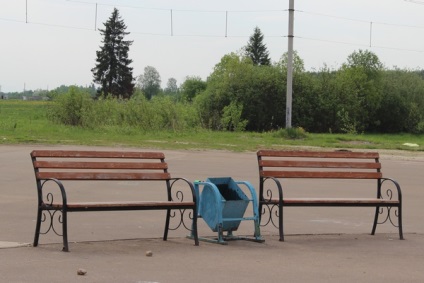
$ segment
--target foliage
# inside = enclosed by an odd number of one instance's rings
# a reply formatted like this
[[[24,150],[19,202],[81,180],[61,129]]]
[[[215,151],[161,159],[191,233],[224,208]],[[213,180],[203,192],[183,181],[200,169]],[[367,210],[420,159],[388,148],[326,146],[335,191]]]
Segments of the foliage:
[[[297,51],[294,51],[293,54],[293,73],[296,75],[301,74],[304,72],[305,72],[304,62],[299,55]],[[287,72],[287,70],[288,54],[289,53],[285,52],[280,59],[280,60],[277,64],[285,71],[283,72]]]
[[[144,69],[144,73],[138,77],[138,87],[145,95],[148,100],[152,99],[152,97],[160,93],[161,87],[161,80],[160,75],[156,69],[154,67],[150,66],[146,66]]]
[[[196,95],[197,95],[202,92],[206,89],[207,83],[200,78],[201,77],[197,77],[193,76],[195,77],[186,77],[185,81],[183,83],[180,88],[181,94],[182,99],[186,101],[192,102]]]
[[[278,131],[261,132],[248,132],[212,131],[190,126],[182,130],[175,130],[163,128],[150,130],[141,128],[135,119],[133,127],[128,124],[116,126],[106,125],[93,128],[70,126],[52,122],[46,118],[46,110],[57,102],[43,101],[33,101],[1,100],[0,105],[0,144],[88,145],[95,146],[111,146],[162,149],[213,149],[235,151],[244,151],[253,152],[261,148],[290,149],[302,147],[322,147],[330,150],[335,148],[346,149],[370,149],[375,150],[392,149],[401,150],[406,154],[422,154],[424,142],[424,135],[408,134],[363,134],[359,135],[339,134],[316,134],[308,132],[306,138],[288,139],[278,135]],[[133,100],[144,99],[147,108],[152,108],[151,101],[147,101],[141,93],[137,99],[133,98],[126,101],[111,99],[115,103],[108,106],[127,105],[132,101],[137,109],[139,102]],[[419,144],[419,147],[410,147],[403,145],[405,143]],[[193,113],[188,110],[183,115],[193,117]],[[185,109],[183,105],[178,105]]]
[[[166,129],[176,131],[191,129],[195,129],[200,126],[194,106],[190,104],[180,103],[176,103],[170,96],[158,96],[149,101],[145,97],[140,91],[135,93],[131,99],[124,101],[110,96],[96,100],[92,100],[87,92],[83,92],[76,88],[71,88],[68,93],[58,96],[51,105],[48,117],[52,121],[67,125],[91,129],[99,129],[107,127],[119,127],[123,129],[131,128],[143,131],[160,130]]]
[[[241,120],[241,116],[243,107],[235,102],[231,102],[228,106],[225,106],[223,110],[223,114],[221,120],[224,129],[226,129],[232,131],[244,131],[248,121],[246,120]]]
[[[133,93],[134,84],[132,72],[133,68],[129,65],[133,62],[128,57],[129,48],[132,43],[133,42],[124,40],[124,36],[128,35],[129,33],[125,31],[127,27],[121,18],[118,11],[115,7],[111,16],[105,24],[104,22],[105,29],[98,29],[103,37],[102,45],[100,50],[95,52],[97,56],[96,65],[92,70],[94,77],[94,82],[101,85],[99,92],[100,95],[105,96],[110,94],[114,97],[130,98]]]
[[[296,140],[303,139],[307,138],[307,134],[305,130],[301,127],[291,127],[293,128],[279,129],[275,134],[276,137],[280,137],[285,139],[289,139]]]
[[[121,101],[111,95],[94,101],[90,99],[89,93],[95,87],[85,88],[72,87],[65,93],[57,91],[51,93],[55,103],[50,107],[49,118],[53,121],[60,123],[98,130],[111,127],[126,133],[140,131],[159,131],[163,129],[177,133],[189,130],[198,131],[202,130],[242,132],[279,133],[289,136],[297,136],[297,129],[303,129],[309,133],[342,133],[359,138],[369,133],[409,133],[419,135],[424,133],[424,73],[416,70],[386,70],[373,52],[358,50],[349,55],[345,63],[339,69],[330,69],[325,65],[317,71],[306,73],[303,61],[296,51],[294,55],[293,100],[292,114],[294,130],[289,129],[283,130],[285,123],[285,113],[287,54],[283,54],[280,61],[270,65],[255,65],[249,57],[232,53],[225,55],[215,67],[206,82],[198,77],[187,77],[178,93],[175,79],[168,79],[168,86],[164,92],[160,92],[160,76],[153,67],[146,67],[145,72],[139,79],[139,87],[130,100]],[[151,75],[151,86],[156,82],[156,92],[148,92],[141,83],[147,82],[147,74]],[[9,128],[13,128],[13,122]]]
[[[83,92],[85,92],[89,93],[92,98],[96,97],[96,89],[93,83],[88,87],[78,86],[74,85],[72,86],[68,86],[62,85],[48,92],[47,97],[51,100],[58,96],[65,94],[68,92],[69,92],[70,88],[76,88]]]
[[[167,94],[177,94],[179,91],[177,84],[177,80],[174,78],[169,78],[167,82],[167,85],[165,89],[164,88],[164,93]]]
[[[85,120],[85,114],[91,112],[93,100],[90,97],[89,93],[82,91],[75,87],[71,87],[68,93],[63,95],[57,96],[55,99],[55,103],[51,105],[47,114],[50,120],[59,123],[66,125],[77,126],[84,126],[86,122],[90,122]]]
[[[223,57],[220,62],[215,66],[214,71],[208,78],[206,90],[196,97],[195,103],[198,107],[198,111],[204,127],[216,130],[223,129],[222,120],[224,108],[233,103],[242,107],[242,111],[240,121],[247,120],[246,130],[251,131],[259,131],[269,129],[283,125],[284,121],[284,94],[284,87],[281,78],[283,75],[278,67],[272,66],[257,66],[252,63],[250,59],[231,53]]]
[[[393,133],[398,132],[419,132],[419,123],[424,121],[424,78],[420,76],[417,72],[396,69],[398,70],[389,70],[384,72],[382,78],[382,86],[384,95],[378,112],[381,122],[378,129],[381,132]]]
[[[255,27],[254,32],[250,37],[248,42],[246,46],[245,47],[245,55],[251,59],[254,65],[270,65],[271,63],[269,56],[269,53],[266,46],[263,42],[264,36],[261,31],[258,27]]]

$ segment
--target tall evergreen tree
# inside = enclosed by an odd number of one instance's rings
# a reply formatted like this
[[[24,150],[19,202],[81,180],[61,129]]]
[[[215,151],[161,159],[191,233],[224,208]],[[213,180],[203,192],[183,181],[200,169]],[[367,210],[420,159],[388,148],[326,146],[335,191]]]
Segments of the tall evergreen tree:
[[[96,65],[92,70],[94,77],[94,82],[101,85],[98,95],[106,95],[110,94],[115,97],[129,98],[133,93],[134,85],[132,72],[133,68],[129,66],[132,62],[128,57],[129,46],[134,42],[124,40],[124,36],[130,33],[125,31],[127,27],[121,18],[118,11],[115,7],[111,16],[105,24],[104,22],[105,29],[98,29],[103,37],[103,45],[99,51],[96,51],[97,56]]]
[[[258,27],[256,27],[252,36],[251,36],[247,45],[245,48],[245,52],[246,56],[250,57],[255,65],[270,65],[271,61],[270,63],[269,53],[266,46],[263,42],[264,36],[261,31]]]

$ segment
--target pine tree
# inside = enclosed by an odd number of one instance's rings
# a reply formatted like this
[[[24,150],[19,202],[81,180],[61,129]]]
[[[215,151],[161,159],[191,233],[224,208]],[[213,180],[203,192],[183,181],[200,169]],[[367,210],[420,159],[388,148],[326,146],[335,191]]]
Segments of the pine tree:
[[[126,26],[124,22],[121,18],[118,11],[115,7],[111,16],[106,23],[104,23],[105,29],[99,29],[100,33],[103,37],[102,45],[100,50],[95,52],[97,56],[96,65],[92,70],[94,77],[94,82],[101,85],[98,95],[106,95],[110,94],[114,97],[129,98],[133,93],[134,85],[132,72],[133,68],[129,66],[132,62],[128,57],[129,46],[134,42],[124,40],[124,36],[129,34],[129,32],[125,32]]]
[[[246,56],[250,57],[255,65],[270,65],[270,62],[269,53],[266,46],[263,42],[264,36],[258,27],[255,27],[253,35],[249,38],[249,42],[245,48],[245,52]]]

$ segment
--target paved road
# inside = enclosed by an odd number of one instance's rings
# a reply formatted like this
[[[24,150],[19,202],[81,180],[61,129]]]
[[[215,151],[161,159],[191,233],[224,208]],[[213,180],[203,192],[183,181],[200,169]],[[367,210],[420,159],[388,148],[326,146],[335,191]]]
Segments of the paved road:
[[[373,212],[370,208],[291,208],[286,211],[285,220],[287,236],[284,243],[278,241],[277,230],[271,227],[264,227],[261,231],[265,240],[263,244],[244,241],[235,241],[226,246],[202,242],[199,247],[194,247],[192,241],[184,237],[187,232],[177,231],[170,234],[170,240],[164,243],[161,239],[164,216],[161,212],[150,211],[132,212],[75,213],[70,215],[69,223],[70,253],[61,253],[61,238],[51,235],[42,236],[40,240],[41,245],[36,248],[29,246],[33,238],[36,209],[36,195],[33,172],[29,154],[31,150],[52,147],[33,145],[15,146],[1,145],[0,150],[0,187],[2,195],[0,199],[0,282],[230,282],[424,282],[422,267],[424,261],[423,189],[424,153],[415,154],[384,151],[381,157],[384,175],[398,180],[402,187],[404,200],[404,228],[406,241],[398,241],[396,229],[389,225],[378,227],[376,236],[369,236]],[[204,179],[208,177],[231,176],[235,179],[249,181],[257,188],[258,179],[255,153],[236,153],[220,151],[166,151],[167,160],[174,176],[183,176],[191,180]],[[236,234],[249,235],[254,231],[251,223],[243,222]],[[199,226],[201,236],[215,236],[201,219]],[[76,146],[55,146],[64,149],[83,149],[88,147]],[[76,275],[79,267],[88,271],[85,276]],[[102,192],[113,195],[114,191],[107,187],[101,188]],[[335,183],[321,188],[329,191],[339,184]],[[152,258],[144,255],[149,249],[153,252]]]

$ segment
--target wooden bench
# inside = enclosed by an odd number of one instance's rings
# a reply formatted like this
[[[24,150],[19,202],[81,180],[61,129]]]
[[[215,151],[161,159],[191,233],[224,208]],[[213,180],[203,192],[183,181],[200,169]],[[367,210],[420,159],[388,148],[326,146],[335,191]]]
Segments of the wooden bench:
[[[379,160],[379,154],[375,152],[356,152],[344,151],[326,152],[304,151],[258,150],[257,155],[260,182],[259,193],[259,210],[261,214],[261,225],[265,226],[270,223],[279,229],[280,241],[284,241],[283,216],[283,207],[376,207],[371,235],[375,234],[377,224],[388,222],[399,229],[399,237],[403,240],[402,223],[402,197],[400,185],[395,180],[383,177]],[[349,182],[343,182],[343,186],[334,190],[326,189],[327,194],[331,194],[331,197],[315,197],[321,194],[318,184],[321,179],[349,179]],[[309,181],[307,188],[291,187],[286,184],[293,185],[293,181],[287,181],[292,178],[303,179],[313,179],[313,183]],[[355,193],[354,197],[334,198],[343,189],[350,190]],[[309,189],[313,191],[314,197],[292,197],[292,195],[299,195],[300,191],[305,195],[302,189]],[[363,194],[361,187],[373,189],[368,197],[355,197],[359,190]],[[384,217],[379,221],[378,217],[384,213]],[[310,191],[305,193],[312,194]]]
[[[52,231],[63,238],[63,251],[69,251],[67,227],[68,223],[68,212],[99,211],[159,210],[166,210],[165,228],[162,240],[167,240],[169,230],[174,230],[182,226],[191,231],[195,244],[199,245],[197,233],[197,204],[193,184],[184,178],[171,178],[164,154],[159,152],[90,151],[44,150],[33,150],[31,154],[35,175],[38,195],[38,210],[34,242],[34,246],[38,245],[40,234],[45,234]],[[98,199],[105,199],[103,191],[102,183],[97,183],[98,187],[93,187],[89,181],[104,181],[103,186],[112,184],[117,192],[122,192],[122,187],[130,182],[136,190],[130,192],[131,196],[129,201],[106,201],[72,202],[68,200],[71,192],[79,199],[84,199],[87,195],[88,191]],[[148,192],[157,190],[155,181],[162,182],[163,190],[164,199],[159,201],[152,201],[145,197]],[[67,185],[71,185],[71,181],[78,181],[78,190],[74,189],[65,190],[65,180]],[[170,220],[175,217],[180,222],[174,227],[170,227]],[[62,227],[62,233],[55,227],[55,223],[60,223]],[[184,223],[187,218],[191,226]],[[45,231],[41,231],[42,223]],[[184,199],[185,193],[189,198]],[[88,182],[83,185],[81,181]]]

